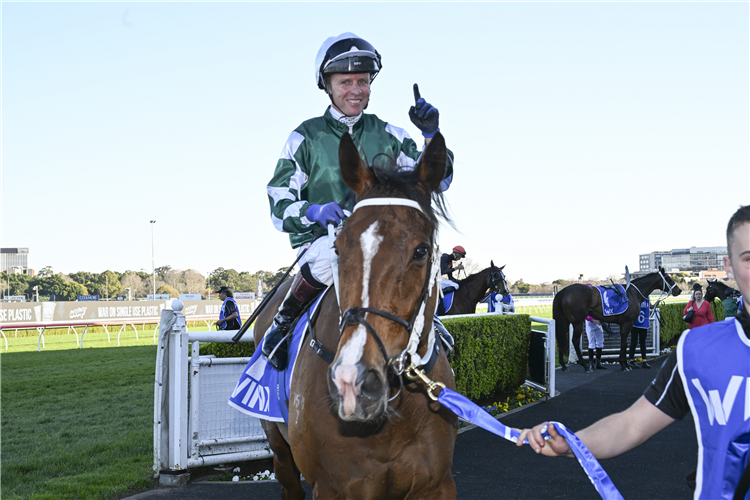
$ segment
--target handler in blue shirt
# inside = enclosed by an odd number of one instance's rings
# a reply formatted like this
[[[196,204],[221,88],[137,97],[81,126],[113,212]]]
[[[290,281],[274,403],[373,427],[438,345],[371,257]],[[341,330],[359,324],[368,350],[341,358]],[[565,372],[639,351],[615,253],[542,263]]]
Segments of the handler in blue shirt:
[[[219,330],[239,330],[241,326],[241,319],[239,315],[239,309],[235,300],[233,297],[233,292],[231,288],[223,286],[217,291],[220,298],[223,302],[220,312],[219,320],[215,323]]]
[[[635,353],[637,344],[640,344],[642,358],[642,362],[641,366],[646,369],[651,369],[650,364],[646,361],[647,355],[646,341],[648,330],[650,326],[650,319],[651,305],[649,299],[644,299],[641,304],[639,315],[631,331],[630,356],[629,365],[633,368],[640,368],[635,362]]]
[[[611,458],[627,452],[688,413],[692,413],[698,439],[698,466],[694,499],[749,499],[750,475],[748,442],[750,438],[750,418],[747,414],[750,407],[750,363],[750,307],[743,305],[735,318],[708,324],[683,332],[676,350],[671,353],[650,385],[633,405],[623,412],[611,415],[576,433],[580,439],[597,459]],[[750,297],[750,205],[740,208],[730,219],[727,229],[728,256],[723,259],[728,276],[735,279],[746,305]],[[548,429],[551,439],[546,442],[540,433],[546,423],[521,431],[517,444],[521,446],[527,437],[533,450],[547,456],[574,456],[566,441],[551,424]]]

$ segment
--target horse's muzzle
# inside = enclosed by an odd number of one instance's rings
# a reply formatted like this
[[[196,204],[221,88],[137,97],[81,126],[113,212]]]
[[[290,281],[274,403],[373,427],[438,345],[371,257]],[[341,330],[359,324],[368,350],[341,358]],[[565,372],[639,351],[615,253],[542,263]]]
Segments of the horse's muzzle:
[[[368,422],[382,417],[387,406],[388,396],[388,386],[383,375],[375,369],[369,369],[360,364],[352,366],[343,366],[334,363],[329,370],[327,380],[330,395],[337,408],[337,412],[340,418],[345,421],[353,421]]]

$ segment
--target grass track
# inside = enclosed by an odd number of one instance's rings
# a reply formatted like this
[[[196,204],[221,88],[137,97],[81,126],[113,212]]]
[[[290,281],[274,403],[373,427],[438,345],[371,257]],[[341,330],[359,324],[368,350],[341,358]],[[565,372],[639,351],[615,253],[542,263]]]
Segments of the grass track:
[[[77,349],[1,354],[0,371],[2,378],[2,485],[0,493],[3,499],[63,500],[72,499],[100,500],[118,498],[152,487],[153,435],[153,384],[155,365],[156,346],[124,347],[113,349]]]

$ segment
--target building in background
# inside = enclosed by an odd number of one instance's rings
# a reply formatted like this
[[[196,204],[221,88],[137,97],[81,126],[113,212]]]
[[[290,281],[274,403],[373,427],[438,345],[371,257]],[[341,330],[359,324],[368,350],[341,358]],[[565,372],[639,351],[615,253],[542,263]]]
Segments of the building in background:
[[[654,252],[639,255],[639,275],[645,274],[656,271],[660,267],[664,267],[667,272],[683,272],[703,276],[707,274],[715,276],[717,271],[723,271],[723,259],[727,254],[726,247],[689,247],[691,248],[673,249],[669,252]]]
[[[10,274],[27,274],[34,275],[33,270],[29,268],[29,248],[0,248],[0,271],[9,273]]]

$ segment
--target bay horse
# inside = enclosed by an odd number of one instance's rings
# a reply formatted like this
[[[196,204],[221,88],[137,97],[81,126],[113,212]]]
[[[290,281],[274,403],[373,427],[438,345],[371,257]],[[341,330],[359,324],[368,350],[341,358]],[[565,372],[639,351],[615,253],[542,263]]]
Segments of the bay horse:
[[[640,278],[634,279],[627,290],[628,308],[619,315],[603,316],[602,301],[599,291],[596,287],[580,284],[569,285],[556,294],[553,301],[553,318],[555,322],[555,333],[558,346],[558,360],[563,371],[568,370],[563,356],[569,354],[569,345],[568,341],[569,325],[573,325],[573,343],[579,363],[588,372],[593,371],[584,359],[580,350],[580,341],[586,316],[590,316],[602,322],[620,324],[621,347],[619,359],[622,371],[630,371],[626,356],[628,335],[639,315],[640,305],[653,291],[659,290],[677,297],[681,291],[664,269],[660,268],[657,272],[650,273]]]
[[[332,356],[330,363],[314,352],[307,339],[302,343],[291,386],[288,424],[261,421],[274,454],[274,466],[283,499],[302,499],[305,495],[299,472],[313,488],[315,499],[456,499],[456,490],[451,469],[457,430],[457,416],[429,397],[423,385],[403,380],[403,367],[428,357],[438,343],[431,321],[437,306],[440,268],[436,242],[438,215],[448,220],[439,187],[444,174],[447,156],[444,138],[437,132],[412,172],[366,165],[348,133],[342,136],[338,155],[343,179],[356,196],[357,204],[335,240],[340,280],[340,292],[325,294],[313,319],[312,335]],[[445,352],[441,349],[429,376],[455,390],[455,381]],[[254,332],[257,346],[289,286],[286,282],[275,300],[258,317]]]
[[[505,266],[499,267],[495,266],[493,261],[491,261],[491,266],[483,270],[469,276],[462,280],[456,282],[460,287],[454,292],[453,303],[446,315],[471,314],[475,313],[478,302],[484,298],[491,292],[498,292],[505,295],[509,292],[505,278],[505,276],[502,271]]]

